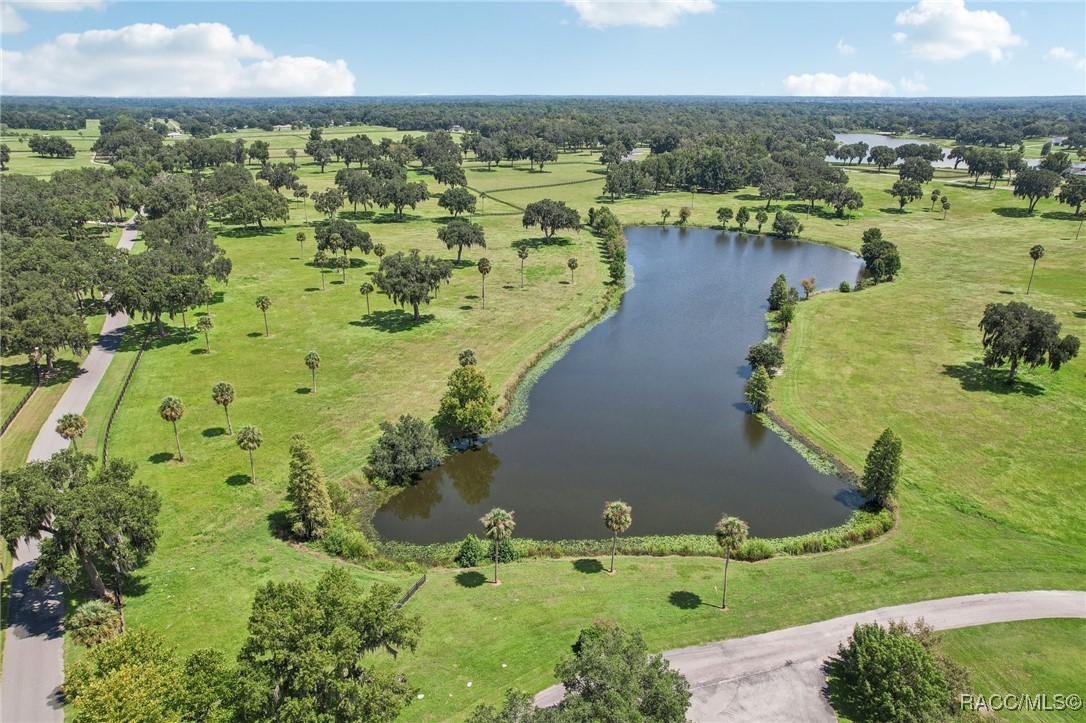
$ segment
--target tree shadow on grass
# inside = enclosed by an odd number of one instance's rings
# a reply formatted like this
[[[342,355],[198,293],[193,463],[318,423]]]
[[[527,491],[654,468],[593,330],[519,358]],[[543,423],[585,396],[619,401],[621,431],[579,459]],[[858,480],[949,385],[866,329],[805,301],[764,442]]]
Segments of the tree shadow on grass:
[[[246,335],[251,338],[256,338],[265,336],[264,332],[251,332]]]
[[[209,355],[210,353],[206,347],[198,347],[190,350],[190,355]]]
[[[210,427],[212,428],[207,428],[202,431],[202,436],[206,438],[212,438],[220,436],[226,434],[226,429],[219,427]]]
[[[411,222],[423,219],[422,215],[405,213],[401,217],[397,217],[394,213],[386,213],[379,216],[375,216],[370,220],[376,224],[399,223]]]
[[[571,245],[572,241],[569,237],[552,237],[548,239],[544,237],[532,238],[520,239],[512,242],[511,247],[518,250],[521,248],[538,249],[542,247],[561,246],[566,246]]]
[[[249,474],[233,474],[225,480],[226,484],[230,486],[244,486],[251,483],[251,478]]]
[[[319,287],[308,287],[304,288],[305,293],[306,292],[317,292],[321,290],[321,288]]]
[[[300,387],[295,389],[295,393],[301,395],[309,394],[313,390],[309,387]]]
[[[291,517],[288,509],[280,509],[272,512],[267,515],[268,527],[269,532],[274,537],[281,539],[286,539],[290,536],[291,521]]]
[[[238,228],[219,231],[217,235],[229,238],[240,239],[252,238],[276,234],[282,231],[282,227],[267,226],[263,229],[257,228]]]
[[[173,460],[173,454],[170,452],[160,452],[150,455],[147,460],[152,464],[160,464]]]
[[[1069,221],[1078,221],[1082,220],[1072,212],[1066,211],[1049,211],[1041,214],[1041,217],[1045,219]]]
[[[1027,208],[1019,207],[999,207],[991,209],[993,213],[1006,218],[1029,218],[1033,214],[1030,214]]]
[[[766,199],[756,194],[744,193],[742,194],[738,194],[735,196],[736,200],[742,201],[746,201],[750,202],[759,201],[764,202]]]
[[[46,375],[46,367],[44,363],[39,364],[39,372],[41,376],[41,386],[45,387],[67,382],[75,375],[80,366],[73,360],[59,359],[54,361],[54,371],[50,374]],[[29,387],[33,385],[36,375],[32,366],[27,362],[0,367],[0,384],[7,385],[16,385]]]
[[[456,575],[455,580],[458,586],[466,588],[476,588],[481,586],[486,582],[486,578],[481,572],[475,571],[465,571]]]
[[[906,211],[902,208],[890,207],[886,207],[878,209],[880,213],[892,215],[905,215]]]
[[[1006,384],[1008,370],[1004,369],[987,367],[977,362],[968,362],[964,364],[952,365],[944,365],[942,373],[960,381],[962,389],[973,392],[986,392],[1000,394],[1022,394],[1028,396],[1038,396],[1044,393],[1044,388],[1034,383],[1020,378],[1010,385]]]
[[[125,598],[141,597],[149,591],[150,585],[147,581],[145,575],[134,573],[127,576],[122,585],[124,599]]]
[[[601,562],[597,559],[584,558],[576,560],[572,563],[575,570],[585,574],[593,574],[603,572],[604,568]]]
[[[368,328],[373,328],[386,333],[396,333],[410,330],[430,322],[435,318],[433,314],[424,314],[416,321],[411,313],[401,309],[392,310],[382,310],[374,311],[359,321],[351,321],[350,325]]]
[[[670,604],[684,610],[691,610],[696,609],[705,603],[698,594],[687,591],[674,591],[670,593],[668,600]]]

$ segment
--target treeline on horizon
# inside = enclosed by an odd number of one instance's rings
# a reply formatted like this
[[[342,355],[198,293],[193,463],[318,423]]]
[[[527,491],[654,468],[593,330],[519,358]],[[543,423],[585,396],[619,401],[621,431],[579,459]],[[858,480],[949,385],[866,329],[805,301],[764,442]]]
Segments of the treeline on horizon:
[[[550,97],[302,98],[170,99],[36,98],[6,98],[0,111],[0,123],[9,128],[44,130],[83,130],[88,119],[100,119],[105,133],[126,116],[144,124],[155,118],[170,118],[178,123],[183,131],[199,138],[242,128],[270,129],[287,124],[302,128],[360,124],[386,126],[408,131],[430,131],[458,125],[487,137],[506,130],[544,139],[562,148],[606,146],[605,134],[621,133],[646,144],[666,132],[695,140],[720,133],[747,134],[754,128],[768,136],[785,130],[789,136],[807,141],[832,138],[834,132],[873,130],[952,139],[961,144],[1009,146],[1028,138],[1086,133],[1086,106],[1079,97],[980,99],[856,99],[660,97]]]

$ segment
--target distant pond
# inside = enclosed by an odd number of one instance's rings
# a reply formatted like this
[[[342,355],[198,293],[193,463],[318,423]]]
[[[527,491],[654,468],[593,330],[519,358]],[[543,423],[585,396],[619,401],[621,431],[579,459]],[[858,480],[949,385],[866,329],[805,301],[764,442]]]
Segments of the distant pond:
[[[798,288],[801,277],[816,276],[818,288],[835,288],[843,281],[855,283],[864,263],[851,253],[819,244],[704,229],[627,228],[628,256],[635,279],[615,313],[584,334],[532,387],[525,421],[472,451],[452,454],[442,466],[423,475],[420,482],[397,495],[375,514],[374,525],[384,539],[426,543],[452,541],[482,530],[478,519],[494,505],[516,511],[516,536],[544,539],[588,539],[608,536],[600,518],[605,501],[622,498],[633,506],[631,535],[709,533],[723,512],[749,522],[753,535],[772,537],[805,533],[845,522],[857,501],[856,491],[837,477],[820,473],[748,412],[742,392],[750,371],[744,360],[748,346],[765,338],[768,289],[779,272]]]
[[[843,144],[851,144],[859,142],[867,143],[870,148],[881,145],[893,148],[912,143],[921,144],[929,143],[929,141],[877,134],[867,133],[839,133],[834,136],[837,141]],[[953,168],[955,160],[945,158],[952,148],[942,147],[944,157],[942,161],[931,162],[934,168]],[[1026,159],[1026,165],[1033,167],[1039,165],[1039,159]],[[826,160],[832,162],[839,162],[832,156],[826,156]],[[1016,148],[1005,148],[1007,152]],[[963,169],[967,167],[960,164],[959,168]]]

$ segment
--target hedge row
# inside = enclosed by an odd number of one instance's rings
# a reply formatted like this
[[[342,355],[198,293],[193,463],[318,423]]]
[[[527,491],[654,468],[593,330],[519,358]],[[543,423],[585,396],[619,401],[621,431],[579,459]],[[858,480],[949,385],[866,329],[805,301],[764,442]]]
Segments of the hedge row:
[[[751,537],[735,556],[738,560],[757,561],[776,556],[792,556],[843,549],[868,541],[890,530],[894,523],[893,512],[887,509],[875,511],[863,509],[855,511],[849,521],[839,526],[798,536],[768,539]],[[635,536],[618,538],[617,551],[624,555],[665,556],[720,556],[720,550],[713,535],[673,535],[669,536]],[[611,539],[545,541],[526,538],[512,538],[511,544],[517,558],[587,556],[610,554]],[[464,542],[458,541],[426,545],[388,541],[378,543],[378,554],[392,560],[451,567]]]

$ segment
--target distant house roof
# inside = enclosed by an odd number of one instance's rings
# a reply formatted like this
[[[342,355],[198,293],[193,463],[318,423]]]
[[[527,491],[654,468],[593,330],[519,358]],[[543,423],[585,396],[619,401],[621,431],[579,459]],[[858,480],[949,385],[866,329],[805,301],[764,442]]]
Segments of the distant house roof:
[[[462,133],[466,131],[462,126],[457,124],[450,127],[448,132],[457,133]]]
[[[293,128],[292,124],[278,124],[273,126],[273,130],[289,130]]]
[[[172,131],[167,133],[167,137],[180,137],[184,134],[178,131]]]

